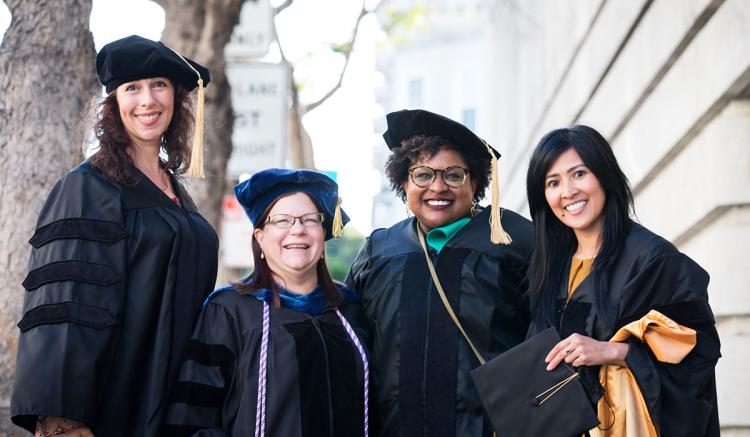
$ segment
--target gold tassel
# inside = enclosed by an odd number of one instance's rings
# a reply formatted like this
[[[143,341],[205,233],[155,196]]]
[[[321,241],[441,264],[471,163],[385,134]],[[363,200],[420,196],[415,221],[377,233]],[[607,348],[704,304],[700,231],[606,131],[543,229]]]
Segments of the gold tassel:
[[[191,154],[191,159],[189,167],[186,173],[188,177],[204,178],[204,158],[203,154],[204,148],[204,129],[205,107],[205,93],[202,78],[198,78],[198,91],[196,107],[195,126],[193,136],[193,144]]]
[[[513,243],[510,235],[503,229],[501,221],[500,200],[500,193],[499,166],[498,160],[492,150],[487,143],[483,141],[491,157],[491,190],[492,198],[490,208],[491,209],[490,218],[491,242],[494,244],[503,244],[507,245]]]
[[[189,177],[193,177],[204,178],[204,136],[205,101],[204,88],[204,82],[199,72],[177,51],[167,46],[171,50],[197,75],[198,92],[196,106],[195,125],[193,134],[193,144],[191,152],[191,161],[185,174]]]
[[[341,208],[342,199],[338,196],[337,201],[335,209],[334,216],[332,224],[332,235],[335,240],[341,237],[343,233],[343,228],[344,226],[342,217]]]

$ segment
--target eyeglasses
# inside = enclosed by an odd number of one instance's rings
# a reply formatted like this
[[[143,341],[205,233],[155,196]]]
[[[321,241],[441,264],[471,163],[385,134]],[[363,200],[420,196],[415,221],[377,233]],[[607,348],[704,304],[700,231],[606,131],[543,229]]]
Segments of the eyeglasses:
[[[468,178],[469,173],[469,169],[458,166],[451,166],[442,170],[436,169],[426,166],[417,166],[409,169],[409,174],[413,183],[421,188],[427,188],[433,183],[438,173],[442,174],[442,179],[448,187],[454,188],[458,188],[464,184]]]
[[[268,217],[264,224],[270,224],[278,228],[289,228],[293,227],[297,220],[306,228],[317,228],[323,225],[324,219],[324,213],[310,213],[300,216],[293,216],[285,214],[275,214]]]

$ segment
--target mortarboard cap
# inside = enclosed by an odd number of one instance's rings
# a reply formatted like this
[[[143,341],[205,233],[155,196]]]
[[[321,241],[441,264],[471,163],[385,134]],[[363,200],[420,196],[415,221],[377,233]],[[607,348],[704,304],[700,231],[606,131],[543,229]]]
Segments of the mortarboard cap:
[[[491,163],[491,190],[492,196],[490,208],[491,212],[490,217],[491,241],[495,244],[510,244],[513,239],[502,229],[500,206],[500,186],[498,160],[500,153],[462,124],[441,115],[424,110],[400,110],[386,115],[387,129],[383,137],[389,149],[393,150],[402,146],[402,142],[416,135],[437,136],[447,139],[451,139],[468,153],[478,156],[489,156]]]
[[[563,362],[551,371],[547,371],[544,359],[549,352],[560,340],[555,328],[549,328],[472,371],[472,376],[491,422],[498,434],[506,437],[523,436],[528,437],[558,435],[562,436],[581,435],[599,423],[594,409],[574,368]]]
[[[338,185],[329,177],[319,172],[308,170],[271,168],[262,171],[255,174],[247,180],[233,187],[237,199],[244,209],[254,227],[258,225],[258,219],[270,204],[280,196],[287,193],[300,192],[306,193],[317,203],[325,217],[323,225],[326,233],[326,240],[340,237],[344,226],[350,219],[340,207],[341,199],[338,195]]]
[[[210,74],[208,69],[182,55],[158,41],[153,41],[136,35],[132,35],[106,44],[98,53],[96,59],[97,76],[109,93],[124,83],[152,77],[166,77],[191,91],[198,87],[193,145],[191,155],[191,160],[187,175],[203,177],[204,87],[210,82]]]

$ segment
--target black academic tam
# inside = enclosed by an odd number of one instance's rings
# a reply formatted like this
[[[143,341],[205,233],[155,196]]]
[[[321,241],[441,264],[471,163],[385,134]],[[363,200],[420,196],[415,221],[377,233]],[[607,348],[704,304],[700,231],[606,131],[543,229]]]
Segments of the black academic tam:
[[[192,201],[178,181],[172,180],[181,205],[177,205],[134,167],[139,182],[133,185],[118,185],[110,182],[86,161],[66,175],[55,187],[44,204],[33,236],[29,272],[23,284],[26,290],[20,332],[15,379],[11,400],[11,419],[33,433],[37,416],[61,416],[87,425],[96,436],[159,436],[169,394],[179,366],[181,352],[189,339],[202,302],[215,284],[218,241],[213,229],[198,213]]]

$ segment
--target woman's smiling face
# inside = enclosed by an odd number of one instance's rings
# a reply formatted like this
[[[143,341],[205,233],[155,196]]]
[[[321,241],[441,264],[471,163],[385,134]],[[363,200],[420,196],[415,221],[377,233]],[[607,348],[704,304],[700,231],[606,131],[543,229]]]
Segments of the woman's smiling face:
[[[561,154],[550,167],[545,177],[545,198],[554,215],[564,224],[575,232],[577,236],[586,235],[600,235],[603,223],[603,210],[606,200],[606,195],[598,179],[594,174],[584,163],[575,149],[571,147]]]
[[[286,283],[296,283],[296,279],[304,277],[315,272],[316,266],[323,254],[325,246],[325,231],[322,225],[310,222],[305,225],[300,217],[310,214],[319,213],[318,208],[307,194],[299,192],[278,199],[267,216],[272,221],[254,229],[254,235],[262,250],[271,271]],[[282,227],[274,225],[272,220],[280,214],[296,217],[291,227]]]
[[[459,219],[469,215],[476,187],[476,182],[470,173],[462,185],[456,188],[448,187],[443,178],[444,173],[440,172],[435,174],[435,178],[429,186],[422,188],[416,185],[410,176],[402,183],[406,196],[406,202],[409,209],[417,218],[424,228],[428,231],[454,222]],[[451,149],[441,149],[432,157],[424,158],[412,163],[411,168],[422,166],[430,167],[435,170],[444,170],[449,167],[467,167],[466,163],[458,151]]]
[[[174,109],[174,98],[175,92],[171,81],[165,77],[155,77],[124,83],[116,88],[116,95],[120,116],[126,131],[132,142],[138,145],[159,147],[161,143],[161,137],[168,128],[172,118]]]

